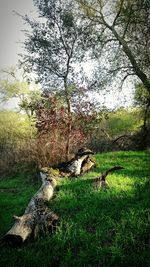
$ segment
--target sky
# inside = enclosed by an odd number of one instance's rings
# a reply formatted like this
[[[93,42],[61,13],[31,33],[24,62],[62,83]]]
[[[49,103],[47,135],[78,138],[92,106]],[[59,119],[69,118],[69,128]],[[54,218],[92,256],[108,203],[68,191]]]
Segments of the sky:
[[[0,0],[0,70],[2,69],[9,68],[9,67],[17,65],[19,58],[19,54],[24,52],[23,45],[24,39],[25,41],[25,36],[23,30],[27,29],[27,27],[21,17],[15,14],[15,12],[20,13],[18,14],[24,15],[26,14],[32,17],[36,17],[37,15],[36,10],[33,4],[33,0]],[[0,104],[0,107],[9,109],[13,109],[16,108],[18,101],[17,99],[12,99],[14,100],[10,101],[6,104]]]
[[[25,38],[24,33],[21,31],[27,28],[23,21],[21,17],[17,16],[13,11],[15,11],[22,15],[28,14],[30,16],[36,16],[36,13],[34,5],[32,0],[0,0],[0,68],[3,68],[16,65],[19,57],[18,54],[22,52],[23,52],[23,43]]]
[[[28,29],[21,17],[15,14],[14,11],[22,15],[26,14],[33,18],[37,17],[36,9],[33,4],[33,0],[0,0],[0,69],[7,68],[11,66],[15,66],[17,63],[19,58],[18,54],[23,53],[23,43],[25,39],[23,30]],[[122,92],[118,92],[117,94],[113,92],[108,95],[106,99],[106,104],[108,108],[114,107],[118,105],[122,106],[121,100],[126,100],[127,106],[130,105],[132,97],[131,98],[132,92],[130,89],[130,84],[124,85]],[[11,108],[17,104],[12,102],[7,105],[7,108]],[[100,95],[96,95],[96,98],[100,98],[100,102],[103,98],[102,92]],[[86,70],[91,67],[91,63],[86,63]]]

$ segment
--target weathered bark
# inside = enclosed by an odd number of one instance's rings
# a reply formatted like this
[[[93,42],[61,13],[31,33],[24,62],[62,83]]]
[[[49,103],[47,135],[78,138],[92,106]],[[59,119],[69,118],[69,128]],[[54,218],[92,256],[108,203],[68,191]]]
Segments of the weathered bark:
[[[150,102],[148,102],[145,108],[144,115],[143,128],[144,132],[147,132],[147,123],[148,115],[148,111],[150,106]]]
[[[89,156],[86,155],[84,155],[76,159],[74,159],[74,160],[67,168],[67,170],[70,174],[72,176],[77,176],[81,174],[81,170],[83,161]]]
[[[111,168],[110,169],[103,173],[99,176],[95,178],[94,177],[94,181],[93,183],[94,187],[99,188],[106,189],[110,186],[108,186],[108,182],[106,180],[107,175],[113,171],[118,170],[125,169],[121,166],[115,166]]]
[[[83,174],[87,172],[93,168],[94,166],[95,168],[96,162],[97,161],[95,161],[88,156],[83,162],[81,168],[81,174]]]
[[[37,229],[44,228],[48,230],[53,227],[58,219],[58,216],[51,211],[45,206],[45,202],[49,201],[52,198],[56,184],[56,180],[51,178],[48,180],[46,176],[42,173],[42,179],[43,183],[39,190],[38,191],[31,199],[24,213],[21,217],[15,216],[13,217],[16,221],[14,225],[12,227],[6,234],[2,239],[10,244],[17,245],[21,244],[28,238],[32,235],[37,236]]]
[[[66,76],[64,78],[64,82],[65,96],[67,105],[68,117],[67,133],[66,139],[67,137],[66,150],[66,158],[67,162],[69,160],[70,146],[70,137],[72,125],[72,121],[71,106],[69,92],[68,93],[67,79],[69,71],[70,57],[68,57],[67,65],[67,69]]]
[[[94,165],[95,167],[95,163],[89,156],[90,154],[94,154],[90,149],[84,148],[80,148],[82,149],[79,149],[77,153],[76,153],[74,158],[69,161],[60,163],[61,164],[56,165],[51,168],[55,169],[59,169],[60,173],[60,176],[65,176],[70,177],[68,176],[74,177],[72,176],[77,176],[86,172],[92,168]]]
[[[70,174],[70,176],[77,176],[84,173],[85,172],[91,169],[95,164],[89,157],[90,154],[94,154],[90,149],[84,148],[80,148],[82,149],[79,149],[75,156],[68,165],[67,168],[67,172],[71,173]]]
[[[122,135],[118,137],[113,140],[112,141],[113,144],[117,142],[118,140],[128,138],[132,138],[132,134],[125,134],[123,135]]]
[[[76,157],[85,155],[89,155],[94,154],[94,152],[87,148],[83,147],[79,149],[75,156]]]
[[[108,26],[110,25],[106,24],[107,26],[112,32],[118,41],[119,41],[123,48],[124,53],[125,53],[129,60],[135,73],[142,82],[146,89],[150,92],[150,82],[147,76],[139,66],[137,62],[136,61],[136,60],[127,43],[116,31],[113,26]]]

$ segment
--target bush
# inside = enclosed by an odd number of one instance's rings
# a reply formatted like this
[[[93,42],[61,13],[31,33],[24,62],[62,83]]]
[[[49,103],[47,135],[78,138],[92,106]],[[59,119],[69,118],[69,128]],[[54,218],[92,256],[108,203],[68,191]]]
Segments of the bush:
[[[15,170],[15,164],[22,161],[24,162],[27,161],[31,161],[30,154],[31,156],[31,141],[35,136],[36,131],[34,127],[35,126],[31,126],[31,122],[27,117],[27,116],[17,113],[16,112],[3,110],[4,111],[0,111],[0,165],[0,171],[2,176],[5,176],[11,173]]]

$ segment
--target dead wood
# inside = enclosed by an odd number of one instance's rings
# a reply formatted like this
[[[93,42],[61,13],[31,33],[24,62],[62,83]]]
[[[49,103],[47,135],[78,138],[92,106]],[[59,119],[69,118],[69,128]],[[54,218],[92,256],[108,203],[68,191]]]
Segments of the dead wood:
[[[76,154],[75,157],[81,156],[94,154],[94,152],[89,149],[85,147],[81,148],[80,148]]]
[[[54,169],[58,169],[60,172],[60,176],[68,176],[66,177],[72,176],[70,177],[78,176],[86,172],[92,168],[94,165],[95,167],[95,161],[94,161],[89,157],[91,154],[95,154],[89,149],[85,148],[82,148],[78,150],[78,151],[75,155],[71,160],[67,162],[63,162],[57,165],[51,167]]]
[[[47,229],[47,231],[52,230],[58,219],[58,218],[59,217],[46,207],[45,203],[50,200],[53,196],[54,192],[54,189],[56,185],[56,180],[52,178],[47,179],[47,176],[46,178],[42,172],[41,175],[43,175],[42,180],[42,185],[35,195],[32,197],[23,215],[19,217],[20,216],[14,216],[15,222],[11,229],[9,230],[3,238],[3,241],[13,245],[17,245],[21,244],[26,240],[33,234],[34,237],[37,236],[38,231],[41,229]]]
[[[67,166],[67,172],[71,173],[70,174],[70,176],[77,176],[81,174],[81,170],[83,161],[86,159],[87,159],[88,155],[84,155],[82,156],[76,157],[72,162],[71,164]]]
[[[125,168],[121,166],[115,166],[111,168],[104,172],[99,176],[95,178],[94,179],[93,183],[94,187],[98,188],[107,189],[109,186],[107,181],[106,180],[107,175],[112,172],[116,170],[120,170]]]
[[[117,142],[121,139],[130,138],[132,138],[132,134],[126,134],[122,135],[118,137],[112,141],[113,144]]]
[[[89,156],[82,162],[81,171],[81,175],[82,175],[90,170],[94,167],[96,166],[96,161],[92,158]]]

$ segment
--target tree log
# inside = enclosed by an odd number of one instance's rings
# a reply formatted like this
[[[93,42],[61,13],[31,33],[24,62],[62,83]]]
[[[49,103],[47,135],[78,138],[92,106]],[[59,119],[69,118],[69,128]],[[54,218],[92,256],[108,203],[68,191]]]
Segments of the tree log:
[[[66,177],[72,176],[70,177],[78,176],[86,172],[92,168],[94,165],[95,167],[95,161],[93,161],[90,157],[91,154],[94,154],[91,150],[83,147],[84,148],[80,148],[77,153],[76,153],[74,158],[67,162],[63,162],[57,165],[51,167],[54,169],[58,169],[60,172],[60,176],[68,176]]]
[[[70,174],[72,176],[77,176],[81,174],[81,169],[83,161],[88,157],[88,155],[85,155],[81,156],[73,160],[71,164],[67,166],[67,170]]]
[[[115,166],[109,169],[105,172],[104,172],[99,176],[95,178],[94,177],[94,181],[93,183],[94,187],[99,188],[106,189],[110,186],[108,186],[108,182],[106,180],[107,175],[113,171],[118,170],[124,169],[124,167],[120,166]]]
[[[94,167],[96,166],[96,161],[94,160],[89,156],[83,161],[81,168],[81,175],[82,175],[90,170]]]
[[[113,144],[117,142],[118,140],[126,138],[132,138],[132,134],[125,134],[123,135],[122,135],[118,137],[113,140],[112,141]]]
[[[43,175],[45,174],[41,172],[42,180],[42,185],[35,195],[32,197],[23,215],[19,217],[18,216],[14,216],[14,218],[16,222],[3,238],[3,241],[13,245],[20,245],[32,235],[33,234],[35,238],[40,230],[41,229],[46,229],[47,231],[52,230],[53,226],[55,226],[56,223],[58,219],[58,216],[51,211],[45,206],[45,202],[49,201],[52,198],[56,184],[56,180],[52,178],[47,179],[47,177]]]

